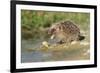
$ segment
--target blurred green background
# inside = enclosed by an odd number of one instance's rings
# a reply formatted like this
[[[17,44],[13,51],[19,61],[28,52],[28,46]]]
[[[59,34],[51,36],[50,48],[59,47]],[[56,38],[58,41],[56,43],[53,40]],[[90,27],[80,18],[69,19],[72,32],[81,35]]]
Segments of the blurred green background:
[[[64,20],[70,20],[74,22],[78,25],[80,29],[84,30],[88,30],[89,28],[90,21],[89,23],[90,18],[90,14],[88,13],[84,13],[80,12],[82,13],[74,12],[55,12],[41,11],[27,10],[21,10],[21,23],[22,35],[22,39],[27,39],[36,38],[40,38],[41,35],[44,35],[44,37],[48,37],[49,36],[45,34],[47,33],[46,30],[48,28],[54,23]],[[36,34],[38,35],[33,35]]]

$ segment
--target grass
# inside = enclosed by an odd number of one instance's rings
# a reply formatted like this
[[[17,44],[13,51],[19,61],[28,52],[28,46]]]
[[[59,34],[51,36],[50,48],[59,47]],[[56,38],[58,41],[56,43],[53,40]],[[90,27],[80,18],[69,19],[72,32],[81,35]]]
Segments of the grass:
[[[21,10],[21,20],[22,34],[22,39],[36,38],[37,36],[39,38],[40,35],[38,34],[42,33],[42,35],[44,31],[42,32],[41,29],[41,28],[44,29],[48,28],[52,25],[54,25],[52,24],[63,20],[70,20],[74,22],[83,30],[88,30],[89,28],[89,24],[90,24],[89,20],[90,18],[90,14],[89,13],[85,13],[71,12],[54,12],[40,11],[26,10]],[[38,35],[33,35],[36,34]]]

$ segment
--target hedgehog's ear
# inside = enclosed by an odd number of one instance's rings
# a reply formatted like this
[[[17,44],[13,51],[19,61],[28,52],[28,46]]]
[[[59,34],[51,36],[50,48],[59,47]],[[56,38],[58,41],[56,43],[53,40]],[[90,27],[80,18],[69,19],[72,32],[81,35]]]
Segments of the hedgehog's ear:
[[[57,31],[61,30],[61,27],[58,27],[54,29]]]

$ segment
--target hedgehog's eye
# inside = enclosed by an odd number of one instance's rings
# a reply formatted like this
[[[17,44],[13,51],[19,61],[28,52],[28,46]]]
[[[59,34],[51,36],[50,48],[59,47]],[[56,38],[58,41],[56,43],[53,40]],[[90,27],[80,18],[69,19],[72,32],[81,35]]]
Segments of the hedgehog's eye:
[[[53,28],[52,31],[53,32],[57,30]]]
[[[53,28],[49,30],[48,33],[48,34],[52,34],[57,30]]]
[[[61,27],[59,27],[59,30],[61,30]]]
[[[51,29],[51,34],[54,34],[56,30],[57,29],[52,28],[54,29]]]

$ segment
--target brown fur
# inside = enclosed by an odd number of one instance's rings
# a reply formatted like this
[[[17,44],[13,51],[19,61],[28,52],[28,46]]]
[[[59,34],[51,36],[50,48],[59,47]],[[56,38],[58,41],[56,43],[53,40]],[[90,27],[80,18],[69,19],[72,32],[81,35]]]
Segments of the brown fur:
[[[70,43],[71,42],[76,40],[80,40],[80,35],[81,37],[80,33],[80,29],[79,29],[77,25],[76,27],[76,24],[71,21],[67,20],[68,21],[62,21],[58,23],[53,24],[50,28],[49,31],[50,34],[55,36],[55,38],[56,38],[62,42]]]

